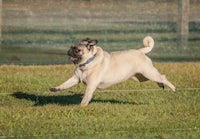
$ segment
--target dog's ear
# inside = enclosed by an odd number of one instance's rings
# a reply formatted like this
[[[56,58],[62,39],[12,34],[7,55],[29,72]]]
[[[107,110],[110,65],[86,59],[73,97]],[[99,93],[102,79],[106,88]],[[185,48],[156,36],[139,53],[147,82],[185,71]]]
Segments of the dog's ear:
[[[89,41],[87,42],[91,41],[90,38],[86,38],[81,41]]]
[[[87,49],[90,50],[91,50],[93,46],[94,46],[99,42],[96,40],[90,40],[87,46]]]
[[[89,45],[93,46],[97,44],[99,42],[96,40],[91,40],[89,43]]]
[[[88,45],[91,40],[88,38],[83,39],[80,43],[86,45]]]

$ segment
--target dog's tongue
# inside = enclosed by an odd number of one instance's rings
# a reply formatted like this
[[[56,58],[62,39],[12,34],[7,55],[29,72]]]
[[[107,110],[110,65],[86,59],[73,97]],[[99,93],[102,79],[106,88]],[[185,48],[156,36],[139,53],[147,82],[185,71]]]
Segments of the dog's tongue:
[[[76,59],[78,58],[70,57],[69,56],[69,60],[74,61],[78,60]]]

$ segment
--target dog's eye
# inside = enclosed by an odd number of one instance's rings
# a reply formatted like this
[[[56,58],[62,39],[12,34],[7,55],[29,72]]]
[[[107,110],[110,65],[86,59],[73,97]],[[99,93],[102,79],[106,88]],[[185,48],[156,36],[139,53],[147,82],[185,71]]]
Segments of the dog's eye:
[[[76,49],[75,52],[78,53],[82,50]]]

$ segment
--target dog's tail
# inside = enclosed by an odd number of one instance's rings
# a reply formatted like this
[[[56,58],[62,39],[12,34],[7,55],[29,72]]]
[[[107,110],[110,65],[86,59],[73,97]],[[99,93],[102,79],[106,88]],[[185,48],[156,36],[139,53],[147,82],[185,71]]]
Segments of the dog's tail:
[[[143,40],[143,42],[144,48],[139,49],[142,53],[147,54],[148,53],[153,49],[154,45],[154,41],[152,37],[150,36],[146,36]]]

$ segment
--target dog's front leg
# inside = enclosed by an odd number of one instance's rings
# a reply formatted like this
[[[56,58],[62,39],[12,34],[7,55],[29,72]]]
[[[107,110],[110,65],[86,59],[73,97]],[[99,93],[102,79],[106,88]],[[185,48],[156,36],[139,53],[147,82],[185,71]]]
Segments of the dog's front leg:
[[[83,98],[81,102],[81,105],[82,107],[87,106],[92,98],[93,94],[96,89],[96,86],[92,85],[88,85],[86,88],[86,90]]]
[[[59,86],[50,88],[50,91],[53,92],[64,90],[69,88],[79,83],[79,78],[75,75],[73,75],[70,79],[60,85]]]

